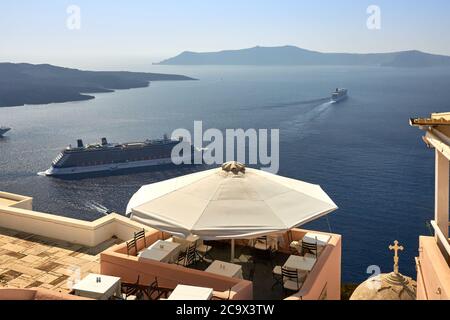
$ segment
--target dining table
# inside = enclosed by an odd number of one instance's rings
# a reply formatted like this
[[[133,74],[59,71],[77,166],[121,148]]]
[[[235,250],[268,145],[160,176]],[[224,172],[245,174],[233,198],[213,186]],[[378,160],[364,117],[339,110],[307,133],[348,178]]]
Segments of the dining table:
[[[306,256],[291,255],[285,263],[284,268],[302,271],[310,272],[313,268],[317,260],[317,259],[312,257]]]
[[[213,289],[211,288],[198,287],[194,286],[182,285],[178,285],[170,295],[167,300],[189,301],[192,300],[210,300],[213,295]]]
[[[121,279],[118,277],[90,273],[83,279],[75,284],[72,288],[75,295],[87,298],[99,300],[108,300],[114,296],[121,297]]]
[[[214,260],[205,271],[206,272],[212,273],[232,278],[243,279],[243,277],[242,266],[240,265],[235,264],[218,260]]]
[[[139,260],[143,260],[147,259],[162,262],[169,263],[174,261],[180,251],[180,245],[181,244],[167,241],[159,240],[153,244],[139,253],[138,258]]]

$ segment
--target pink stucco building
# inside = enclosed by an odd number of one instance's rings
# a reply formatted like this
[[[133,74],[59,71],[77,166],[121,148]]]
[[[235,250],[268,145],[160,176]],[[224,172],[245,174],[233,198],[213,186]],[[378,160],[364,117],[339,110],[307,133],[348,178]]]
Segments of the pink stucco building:
[[[450,149],[450,113],[436,113],[425,119],[411,119],[411,125],[418,127],[425,132],[424,141],[429,147],[435,149],[435,215],[434,219],[431,223],[435,233],[435,237],[420,236],[418,257],[416,258],[417,272],[417,300],[446,300],[450,299],[450,266],[449,221],[449,171]]]

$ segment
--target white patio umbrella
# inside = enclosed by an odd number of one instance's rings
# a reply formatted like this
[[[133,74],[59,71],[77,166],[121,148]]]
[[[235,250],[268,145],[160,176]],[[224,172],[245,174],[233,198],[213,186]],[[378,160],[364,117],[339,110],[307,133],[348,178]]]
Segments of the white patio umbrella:
[[[319,186],[280,176],[259,170],[247,168],[243,165],[235,162],[225,164],[220,168],[192,174],[144,186],[132,197],[127,207],[127,214],[134,220],[159,230],[180,237],[186,237],[193,234],[207,240],[226,239],[239,239],[252,238],[273,233],[284,232],[321,217],[337,209],[336,205]],[[234,259],[234,242],[233,240],[232,257]]]

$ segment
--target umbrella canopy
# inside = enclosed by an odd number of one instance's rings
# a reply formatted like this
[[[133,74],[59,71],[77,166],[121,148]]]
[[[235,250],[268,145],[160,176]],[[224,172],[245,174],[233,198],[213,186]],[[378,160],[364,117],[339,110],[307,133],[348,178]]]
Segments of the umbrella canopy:
[[[267,234],[287,231],[325,215],[337,209],[336,205],[319,186],[288,178],[283,177],[259,170],[246,168],[241,164],[233,162],[225,164],[221,168],[195,173],[142,187],[131,199],[127,208],[127,213],[134,220],[162,231],[182,237],[186,237],[193,234],[205,239],[238,239],[255,237]]]

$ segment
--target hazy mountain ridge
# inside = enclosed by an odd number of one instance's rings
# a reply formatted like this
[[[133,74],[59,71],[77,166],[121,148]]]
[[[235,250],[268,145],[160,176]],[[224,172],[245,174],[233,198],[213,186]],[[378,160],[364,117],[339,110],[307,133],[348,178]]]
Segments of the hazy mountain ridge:
[[[43,104],[60,102],[77,101],[92,99],[95,97],[84,94],[89,93],[111,92],[118,89],[127,89],[147,87],[151,81],[195,80],[195,79],[180,75],[148,73],[129,72],[123,71],[116,72],[110,71],[88,71],[59,67],[47,64],[36,65],[23,63],[18,64],[10,63],[0,63],[0,107],[11,106],[18,106],[26,104]]]
[[[177,56],[158,63],[162,65],[338,65],[361,66],[410,67],[450,66],[450,56],[435,55],[413,50],[409,51],[386,53],[357,54],[349,53],[324,53],[302,49],[294,46],[272,47],[259,47],[237,50],[229,50],[217,52],[209,52],[199,53],[186,51]]]

